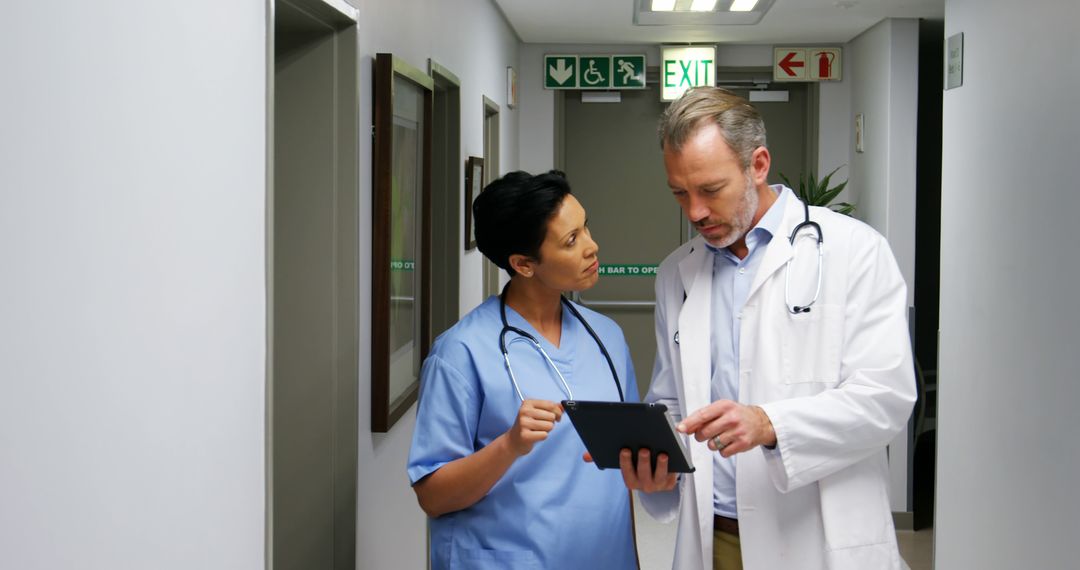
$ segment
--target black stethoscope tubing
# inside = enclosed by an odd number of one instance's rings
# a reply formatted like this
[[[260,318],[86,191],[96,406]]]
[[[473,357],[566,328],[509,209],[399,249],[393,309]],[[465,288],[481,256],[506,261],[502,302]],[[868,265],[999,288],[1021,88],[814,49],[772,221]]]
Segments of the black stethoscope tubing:
[[[785,306],[789,308],[789,312],[793,314],[807,313],[811,311],[811,306],[817,301],[820,294],[821,286],[823,262],[823,233],[820,225],[809,218],[809,207],[807,202],[803,202],[805,216],[804,221],[796,225],[788,239],[793,249],[799,232],[804,229],[808,228],[816,232],[816,243],[818,256],[817,273],[817,287],[813,297],[807,304],[802,306],[789,304],[788,291],[790,280],[790,267],[791,259],[787,260],[788,269],[785,280]]]
[[[583,326],[596,343],[604,357],[609,367],[619,395],[620,402],[626,401],[617,372],[609,353],[599,336],[569,300],[564,297],[560,296],[561,302]],[[533,335],[517,327],[510,326],[507,321],[506,310],[506,294],[509,282],[503,289],[499,297],[500,305],[500,316],[503,325],[499,336],[499,345],[502,355],[506,358],[508,353],[505,340],[505,336],[509,331],[526,338],[540,349],[540,344]]]

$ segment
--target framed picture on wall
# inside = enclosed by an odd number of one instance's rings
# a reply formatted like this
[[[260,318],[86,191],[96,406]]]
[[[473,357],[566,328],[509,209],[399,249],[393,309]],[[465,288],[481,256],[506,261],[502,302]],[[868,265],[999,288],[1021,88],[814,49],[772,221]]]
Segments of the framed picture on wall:
[[[465,177],[465,217],[464,238],[465,250],[470,250],[476,248],[476,242],[472,224],[472,203],[476,196],[482,191],[484,176],[484,158],[471,156],[466,160]]]
[[[431,163],[433,96],[434,82],[429,76],[390,54],[376,54],[374,85],[373,205],[372,304],[372,432],[387,432],[418,398],[420,366],[429,349],[431,302]]]

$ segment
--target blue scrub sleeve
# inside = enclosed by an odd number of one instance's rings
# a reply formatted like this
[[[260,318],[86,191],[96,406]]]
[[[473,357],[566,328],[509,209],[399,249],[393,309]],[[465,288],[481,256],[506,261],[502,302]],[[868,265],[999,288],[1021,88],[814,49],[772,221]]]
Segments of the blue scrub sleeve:
[[[412,485],[447,463],[474,453],[474,444],[479,418],[481,400],[476,385],[444,359],[432,353],[426,359],[421,372],[421,385],[418,412],[407,470]]]

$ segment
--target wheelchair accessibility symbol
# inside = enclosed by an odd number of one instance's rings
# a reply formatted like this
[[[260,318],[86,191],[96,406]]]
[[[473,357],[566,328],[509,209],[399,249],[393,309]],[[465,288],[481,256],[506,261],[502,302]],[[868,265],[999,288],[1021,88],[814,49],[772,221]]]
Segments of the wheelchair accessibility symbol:
[[[580,83],[582,88],[609,88],[611,81],[611,60],[610,56],[582,56],[580,59]]]
[[[586,84],[595,86],[601,83],[604,79],[603,74],[595,68],[596,60],[589,61],[589,66],[584,73],[583,80]]]

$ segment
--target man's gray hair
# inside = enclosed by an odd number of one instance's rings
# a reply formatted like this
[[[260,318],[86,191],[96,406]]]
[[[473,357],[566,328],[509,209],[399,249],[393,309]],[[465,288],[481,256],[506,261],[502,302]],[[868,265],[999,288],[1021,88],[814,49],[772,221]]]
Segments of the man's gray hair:
[[[727,90],[715,87],[697,87],[688,90],[679,98],[670,104],[661,116],[658,131],[661,148],[678,152],[690,137],[699,129],[710,122],[718,125],[725,140],[739,158],[742,169],[749,169],[753,151],[766,145],[766,132],[762,116],[747,100]]]

